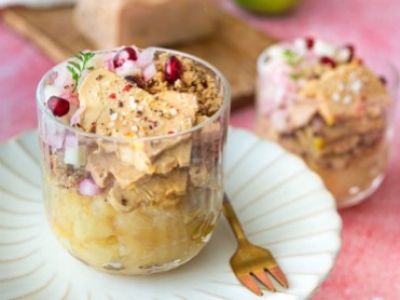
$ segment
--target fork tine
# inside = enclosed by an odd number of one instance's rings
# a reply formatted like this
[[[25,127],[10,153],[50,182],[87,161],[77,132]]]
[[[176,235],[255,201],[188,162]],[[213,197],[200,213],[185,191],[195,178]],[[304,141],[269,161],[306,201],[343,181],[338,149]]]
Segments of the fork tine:
[[[275,292],[276,290],[275,286],[274,285],[270,279],[268,277],[264,270],[261,270],[253,274],[254,276],[270,290],[270,291]]]
[[[288,282],[284,274],[279,267],[272,254],[269,250],[255,245],[249,242],[242,227],[232,206],[227,195],[224,193],[223,207],[223,211],[230,226],[233,231],[238,244],[237,250],[230,259],[230,264],[233,271],[239,281],[246,287],[258,296],[262,296],[263,294],[257,282],[258,281],[273,292],[277,291],[274,284],[271,280],[269,274],[281,285],[287,288],[288,286]]]
[[[258,295],[261,296],[263,295],[261,290],[250,274],[244,274],[246,275],[237,276],[237,277],[242,283],[245,286],[253,292]]]
[[[267,272],[271,274],[283,287],[288,288],[289,286],[288,282],[286,277],[279,267],[280,266],[275,266],[277,267],[272,267],[267,269]]]

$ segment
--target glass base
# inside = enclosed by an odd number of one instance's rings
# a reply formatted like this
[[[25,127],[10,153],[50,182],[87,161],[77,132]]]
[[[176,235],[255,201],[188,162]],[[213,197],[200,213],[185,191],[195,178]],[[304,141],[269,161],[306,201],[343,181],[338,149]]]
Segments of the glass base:
[[[365,190],[358,192],[353,196],[352,196],[347,199],[343,200],[336,204],[338,209],[342,209],[357,205],[358,204],[362,202],[372,195],[379,187],[383,181],[385,177],[386,176],[382,173],[376,177],[372,182],[370,186]]]

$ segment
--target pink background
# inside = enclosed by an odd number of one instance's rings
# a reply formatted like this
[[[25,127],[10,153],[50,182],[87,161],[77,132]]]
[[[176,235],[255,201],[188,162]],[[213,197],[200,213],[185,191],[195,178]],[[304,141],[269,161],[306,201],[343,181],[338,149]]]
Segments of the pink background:
[[[364,299],[373,300],[400,299],[400,198],[400,155],[398,149],[400,145],[399,136],[395,135],[390,163],[385,181],[376,193],[365,202],[355,207],[340,211],[344,226],[342,234],[343,246],[332,272],[312,298],[314,300],[347,299]],[[281,17],[270,18],[251,15],[239,9],[229,0],[216,0],[228,11],[239,16],[258,28],[281,39],[289,39],[300,36],[313,36],[344,44],[351,43],[356,45],[356,51],[366,56],[370,54],[383,56],[390,59],[400,68],[400,0],[304,0],[301,6],[291,14]],[[40,77],[54,64],[46,55],[8,28],[2,22],[0,14],[0,143],[26,130],[36,127],[35,89]],[[253,130],[254,107],[248,107],[232,113],[232,125]],[[399,108],[396,112],[396,129],[400,126]]]

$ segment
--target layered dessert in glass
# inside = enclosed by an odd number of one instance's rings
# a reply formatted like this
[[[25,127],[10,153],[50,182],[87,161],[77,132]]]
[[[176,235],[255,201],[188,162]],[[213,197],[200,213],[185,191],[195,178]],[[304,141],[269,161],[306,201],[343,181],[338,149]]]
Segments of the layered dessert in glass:
[[[38,117],[44,184],[44,202],[49,223],[57,239],[73,256],[102,271],[118,274],[145,274],[165,271],[179,266],[197,255],[209,240],[221,212],[223,189],[222,157],[227,134],[230,100],[230,88],[222,74],[208,63],[190,55],[165,49],[155,48],[138,49],[135,45],[106,51],[83,52],[51,69],[42,79],[37,90]]]
[[[259,58],[258,64],[256,132],[261,136],[277,142],[285,148],[303,158],[310,168],[317,172],[336,199],[338,207],[344,207],[356,204],[371,194],[382,182],[388,157],[391,123],[395,100],[395,92],[398,82],[397,74],[390,64],[382,60],[372,61],[358,57],[352,45],[339,46],[317,39],[299,38],[292,41],[278,43],[265,50]]]

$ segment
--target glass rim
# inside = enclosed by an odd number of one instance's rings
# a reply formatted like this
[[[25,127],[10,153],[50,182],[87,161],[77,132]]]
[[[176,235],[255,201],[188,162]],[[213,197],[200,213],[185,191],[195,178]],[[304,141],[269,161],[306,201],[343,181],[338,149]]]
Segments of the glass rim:
[[[141,141],[149,141],[173,138],[193,133],[217,120],[225,111],[230,110],[231,100],[231,88],[227,79],[219,69],[203,59],[191,54],[176,50],[160,47],[155,47],[141,48],[131,45],[140,51],[146,49],[151,48],[155,49],[155,53],[161,54],[164,53],[168,53],[188,58],[200,64],[213,73],[214,73],[221,83],[220,91],[222,87],[222,103],[218,110],[210,117],[206,120],[201,122],[190,128],[173,134],[169,134],[153,136],[137,137],[116,137],[83,131],[63,122],[52,114],[46,107],[43,100],[43,93],[45,84],[47,80],[52,74],[55,68],[68,61],[71,57],[63,61],[56,64],[42,76],[36,89],[36,100],[37,108],[50,119],[57,123],[58,126],[71,131],[78,135],[88,138],[100,139],[114,142]],[[106,49],[91,51],[94,53],[112,53],[117,51],[122,47],[117,47],[115,48]]]

